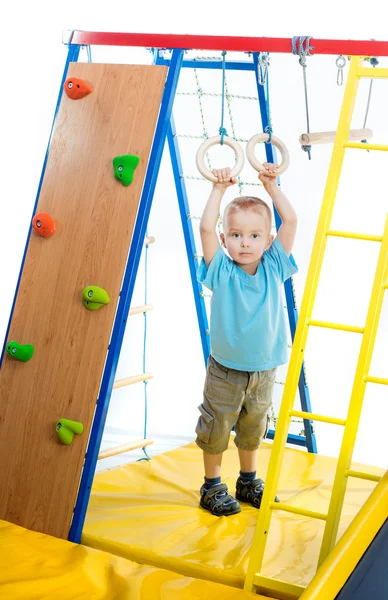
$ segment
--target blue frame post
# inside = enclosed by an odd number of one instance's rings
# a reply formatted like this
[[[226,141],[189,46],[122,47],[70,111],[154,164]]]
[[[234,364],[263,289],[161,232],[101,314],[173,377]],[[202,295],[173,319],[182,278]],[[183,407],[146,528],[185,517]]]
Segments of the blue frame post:
[[[263,132],[270,125],[269,118],[269,103],[268,92],[265,85],[259,84],[259,62],[257,53],[253,53],[253,60],[256,76],[256,81],[260,106],[262,124]],[[284,284],[291,336],[293,342],[298,319],[298,315],[292,278],[290,278]],[[306,446],[309,452],[313,453],[317,453],[317,447],[315,434],[313,433],[311,420],[304,420],[304,424],[305,436],[297,436],[289,433],[288,440],[289,443]],[[305,364],[303,362],[298,386],[302,411],[307,412],[311,412],[311,406],[309,390],[306,379]],[[270,144],[265,144],[267,162],[276,163],[276,149]],[[274,206],[276,229],[278,230],[281,224],[281,220]],[[273,439],[276,431],[269,430],[267,437]]]
[[[70,62],[77,62],[81,47],[80,45],[71,45],[69,42],[67,56],[56,106],[47,147],[42,169],[35,201],[31,218],[30,225],[27,236],[26,243],[20,269],[14,296],[13,303],[11,308],[10,315],[0,358],[0,369],[2,364],[5,349],[7,342],[18,293],[25,262],[32,228],[32,219],[35,214],[39,199],[48,160],[52,136],[62,96],[64,83],[65,83]]]
[[[112,390],[134,287],[145,236],[150,211],[170,120],[183,57],[183,50],[173,50],[156,129],[140,202],[122,288],[109,348],[94,419],[92,427],[72,523],[68,540],[79,543],[80,541],[100,446],[102,438]]]
[[[210,350],[210,343],[209,328],[202,286],[198,281],[196,276],[198,265],[193,229],[190,217],[190,211],[186,187],[184,179],[182,178],[183,170],[173,116],[171,116],[170,124],[167,135],[174,177],[179,206],[187,254],[194,297],[200,333],[205,363],[206,366]]]

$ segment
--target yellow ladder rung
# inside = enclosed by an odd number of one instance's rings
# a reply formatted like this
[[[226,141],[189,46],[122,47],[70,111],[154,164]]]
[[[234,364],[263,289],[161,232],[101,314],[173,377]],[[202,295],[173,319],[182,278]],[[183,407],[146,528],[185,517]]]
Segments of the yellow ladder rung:
[[[344,144],[344,148],[361,149],[366,150],[387,151],[388,151],[388,145],[377,144],[373,144],[358,142],[345,142]]]
[[[326,236],[330,236],[355,239],[362,240],[381,242],[383,238],[382,237],[382,236],[373,235],[358,233],[347,232],[337,231],[332,230],[326,232]]]
[[[388,78],[388,69],[384,68],[364,68],[360,67],[362,68],[357,69],[357,77],[361,78],[362,77],[368,78],[379,79]]]
[[[319,327],[346,331],[358,333],[364,333],[364,328],[354,326],[339,324],[328,322],[316,320],[311,320],[306,323],[311,326],[315,326]]]
[[[306,588],[302,586],[277,579],[274,579],[270,577],[266,577],[260,574],[261,573],[256,573],[254,580],[254,585],[258,587],[258,594],[266,593],[270,593],[272,598],[274,592],[280,592],[282,595],[278,597],[286,597],[290,599],[296,599],[300,597]]]
[[[381,478],[381,476],[366,473],[349,469],[344,473],[349,477],[352,477],[365,480],[373,481],[375,482],[379,482]]]
[[[311,511],[301,508],[295,507],[291,505],[288,505],[284,503],[271,502],[269,507],[275,510],[281,510],[295,514],[306,516],[312,518],[326,521],[328,515],[321,513],[315,511]]]
[[[290,415],[304,419],[323,422],[333,424],[345,426],[346,424],[346,420],[327,416],[320,415],[303,411],[291,410]]]
[[[368,376],[367,375],[364,379],[365,382],[377,383],[378,384],[388,385],[388,379],[376,377]]]

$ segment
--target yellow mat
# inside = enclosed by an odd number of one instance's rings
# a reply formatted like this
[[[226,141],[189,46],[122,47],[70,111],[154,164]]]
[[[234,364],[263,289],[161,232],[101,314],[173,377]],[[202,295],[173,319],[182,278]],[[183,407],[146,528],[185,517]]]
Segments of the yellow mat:
[[[0,521],[0,600],[207,600],[269,600],[228,586],[196,580],[160,569],[142,566],[112,555],[71,543]]]
[[[177,573],[241,587],[244,580],[257,510],[243,503],[243,511],[237,515],[219,518],[198,507],[198,489],[203,480],[202,453],[194,443],[182,448],[157,456],[150,462],[134,463],[97,474],[95,478],[82,540],[86,545],[102,549],[138,562],[168,569]],[[309,583],[315,573],[323,527],[323,522],[280,511],[275,513],[272,521],[262,574],[268,576],[305,586]],[[320,512],[327,512],[336,463],[335,459],[307,453],[301,450],[286,449],[278,494],[282,502]],[[341,535],[377,484],[350,478],[340,528]],[[223,459],[223,477],[232,493],[239,468],[237,451],[232,441]],[[259,452],[259,475],[265,477],[271,448],[271,444],[263,444]],[[384,470],[355,464],[354,469],[382,475]]]

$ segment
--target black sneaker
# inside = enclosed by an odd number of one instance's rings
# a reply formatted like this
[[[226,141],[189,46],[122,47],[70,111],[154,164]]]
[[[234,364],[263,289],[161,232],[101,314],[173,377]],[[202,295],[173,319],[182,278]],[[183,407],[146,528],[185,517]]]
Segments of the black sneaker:
[[[200,506],[210,511],[214,516],[227,516],[239,513],[242,510],[239,504],[228,492],[227,484],[220,483],[208,488],[203,485],[200,490],[201,495]]]
[[[236,498],[241,501],[250,503],[256,508],[260,508],[262,498],[264,491],[264,482],[261,478],[250,481],[245,481],[238,477],[236,484]],[[275,502],[279,502],[278,496],[275,496]]]

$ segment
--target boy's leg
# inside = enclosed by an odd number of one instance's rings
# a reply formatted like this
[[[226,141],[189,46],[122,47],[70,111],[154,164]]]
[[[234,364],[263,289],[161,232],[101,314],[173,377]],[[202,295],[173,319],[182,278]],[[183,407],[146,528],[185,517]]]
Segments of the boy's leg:
[[[238,448],[239,457],[240,461],[240,467],[241,471],[245,473],[249,473],[256,472],[257,450],[246,450]]]
[[[236,422],[243,401],[248,380],[247,376],[228,369],[218,364],[210,355],[209,360],[204,392],[204,399],[199,408],[201,414],[196,429],[197,436],[196,443],[203,451],[205,471],[205,482],[201,488],[201,506],[209,510],[213,514],[221,516],[235,514],[241,510],[239,503],[229,494],[227,486],[221,482],[221,470],[222,454],[228,447],[231,429]]]
[[[235,442],[239,450],[240,466],[240,475],[236,483],[236,498],[241,501],[250,502],[255,508],[260,508],[262,496],[264,491],[264,481],[256,476],[256,469],[257,449],[267,433],[269,425],[269,415],[276,372],[276,368],[263,372],[250,374],[250,381],[247,389],[246,398],[236,426],[236,435]]]
[[[210,454],[204,451],[203,452],[203,457],[205,473],[205,479],[213,479],[220,478],[221,474],[221,466],[223,453],[217,454]]]
[[[221,470],[222,454],[211,454],[203,451],[203,456],[205,471],[205,480],[200,491],[201,494],[200,505],[208,510],[213,514],[217,516],[229,516],[240,512],[241,508],[239,504],[228,492],[227,486],[221,482]]]

